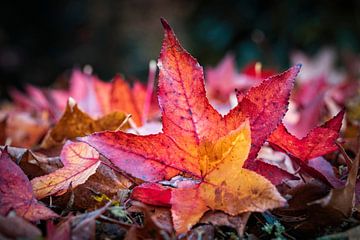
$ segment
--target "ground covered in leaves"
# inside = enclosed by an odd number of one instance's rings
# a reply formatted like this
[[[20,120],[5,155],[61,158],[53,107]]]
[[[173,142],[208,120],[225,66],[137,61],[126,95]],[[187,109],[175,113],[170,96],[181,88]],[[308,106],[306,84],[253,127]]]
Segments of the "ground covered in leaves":
[[[328,239],[359,238],[360,184],[357,176],[359,165],[359,133],[360,107],[358,74],[350,71],[340,74],[333,69],[333,56],[326,50],[313,60],[300,53],[293,57],[298,64],[282,72],[272,69],[263,69],[261,63],[250,63],[242,71],[237,71],[233,56],[227,55],[217,67],[206,69],[205,74],[202,67],[180,44],[171,28],[165,20],[161,20],[165,33],[158,61],[149,63],[149,77],[146,85],[137,82],[130,86],[121,75],[116,75],[111,82],[106,82],[93,75],[90,67],[73,70],[67,87],[42,89],[34,86],[26,86],[25,91],[11,90],[12,103],[2,103],[0,113],[0,139],[1,143],[0,168],[0,236],[4,239],[195,239],[284,239],[311,238]]]

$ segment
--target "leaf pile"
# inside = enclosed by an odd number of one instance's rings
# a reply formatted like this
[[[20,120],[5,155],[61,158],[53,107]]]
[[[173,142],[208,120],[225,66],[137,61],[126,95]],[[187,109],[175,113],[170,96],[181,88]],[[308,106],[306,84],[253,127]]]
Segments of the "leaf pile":
[[[360,184],[357,178],[360,157],[358,134],[359,121],[353,113],[349,119],[345,118],[347,112],[356,112],[356,92],[348,90],[357,88],[356,79],[346,78],[333,82],[323,75],[300,75],[296,80],[302,66],[298,64],[277,75],[274,69],[264,70],[259,62],[250,63],[239,73],[236,69],[233,55],[227,55],[218,67],[207,69],[204,76],[203,68],[181,45],[168,23],[161,19],[165,34],[157,64],[160,73],[155,80],[156,66],[150,62],[148,83],[146,87],[137,81],[131,88],[118,73],[111,82],[102,81],[88,71],[74,70],[69,80],[69,89],[42,89],[27,85],[25,93],[11,89],[14,104],[3,104],[1,108],[0,140],[2,145],[0,159],[0,221],[21,226],[18,233],[8,223],[0,228],[0,236],[6,238],[36,238],[42,235],[49,239],[86,239],[103,238],[150,239],[211,238],[225,239],[237,236],[257,237],[261,239],[309,236],[314,237],[356,226],[359,222]],[[154,102],[154,83],[157,79],[158,107]],[[345,108],[349,98],[354,102]],[[305,69],[312,69],[308,65],[310,61],[306,61]]]

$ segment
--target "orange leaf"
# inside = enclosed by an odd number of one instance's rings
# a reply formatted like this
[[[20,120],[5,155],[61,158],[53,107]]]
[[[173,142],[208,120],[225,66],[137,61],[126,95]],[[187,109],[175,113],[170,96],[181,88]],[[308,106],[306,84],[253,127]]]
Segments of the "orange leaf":
[[[26,176],[19,167],[19,166],[14,163],[5,149],[1,152],[0,161],[0,215],[7,215],[12,209],[19,215],[30,221],[36,221],[42,219],[48,219],[57,217],[58,215],[40,203],[35,199],[33,191],[30,182]]]
[[[92,118],[86,113],[80,110],[77,105],[73,100],[69,99],[66,109],[60,120],[56,124],[48,133],[42,143],[42,148],[49,148],[53,146],[61,144],[67,139],[73,139],[77,137],[82,136],[96,132],[107,130],[115,130],[121,126],[126,117],[124,113],[117,112],[113,112],[102,117],[96,120]]]
[[[132,118],[138,126],[142,125],[142,112],[144,107],[146,91],[142,86],[138,84],[132,90],[130,87],[121,77],[120,75],[116,75],[114,79],[112,84],[110,100],[110,107],[112,111],[121,111],[132,115]]]
[[[60,157],[64,167],[57,170],[47,175],[35,178],[31,180],[31,182],[35,196],[39,199],[52,195],[61,195],[65,193],[68,189],[70,185],[74,188],[79,185],[84,183],[88,178],[96,172],[96,170],[100,164],[99,153],[94,149],[88,145],[84,143],[76,143],[68,142],[63,148]]]
[[[277,191],[274,185],[263,177],[252,171],[242,168],[250,148],[250,133],[249,124],[245,123],[243,126],[218,140],[210,146],[205,146],[203,157],[203,181],[199,184],[190,184],[187,186],[182,186],[172,191],[172,198],[171,198],[174,226],[178,233],[186,232],[192,226],[196,223],[207,210],[221,210],[231,215],[236,215],[244,212],[259,211],[263,211],[284,205],[286,202]]]

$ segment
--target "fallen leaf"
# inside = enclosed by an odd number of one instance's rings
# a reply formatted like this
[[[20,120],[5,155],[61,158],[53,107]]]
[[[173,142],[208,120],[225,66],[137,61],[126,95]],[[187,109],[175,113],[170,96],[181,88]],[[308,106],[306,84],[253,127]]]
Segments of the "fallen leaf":
[[[41,238],[41,231],[36,227],[22,218],[17,216],[8,216],[6,217],[0,216],[0,238],[3,239],[33,239],[37,239]]]
[[[138,136],[121,132],[103,132],[80,138],[80,140],[88,143],[95,148],[121,170],[143,180],[153,182],[164,179],[168,179],[180,173],[190,176],[195,179],[200,179],[200,183],[185,187],[184,185],[172,190],[171,202],[172,206],[172,215],[177,233],[184,233],[201,218],[202,214],[210,208],[222,210],[230,214],[235,215],[250,211],[262,211],[284,205],[285,201],[269,181],[252,171],[242,168],[250,149],[250,133],[249,124],[246,120],[250,117],[250,123],[254,131],[251,136],[255,135],[251,150],[254,156],[273,129],[278,125],[286,110],[287,101],[295,77],[299,70],[299,66],[295,67],[284,73],[270,78],[257,87],[250,90],[248,94],[236,108],[223,118],[209,103],[206,97],[202,69],[194,58],[181,47],[169,25],[162,20],[165,31],[165,37],[158,65],[160,70],[159,83],[159,104],[162,110],[163,133],[144,136]],[[227,197],[221,198],[222,193]]]
[[[48,221],[46,227],[47,233],[46,240],[56,240],[60,239],[65,240],[70,240],[71,238],[71,225],[69,220],[65,220],[65,221],[59,223],[57,227],[55,227],[54,223],[50,221]]]
[[[206,75],[208,95],[210,99],[215,100],[222,102],[227,102],[230,96],[234,91],[236,89],[241,92],[244,92],[250,88],[258,84],[264,79],[276,74],[276,72],[272,70],[262,69],[261,64],[256,62],[246,65],[240,73],[236,70],[236,64],[235,57],[231,54],[227,54],[216,67],[212,68],[207,68],[205,75]]]
[[[60,120],[57,123],[48,133],[44,139],[41,145],[44,148],[49,148],[61,144],[68,139],[73,139],[77,137],[88,135],[92,133],[107,130],[114,130],[120,127],[124,121],[127,116],[123,113],[117,112],[113,112],[100,118],[95,120],[86,113],[80,110],[75,102],[71,99],[69,99],[66,109]],[[129,125],[125,124],[123,128],[125,128]]]
[[[107,199],[118,200],[120,191],[129,189],[134,183],[132,181],[121,174],[114,171],[106,165],[102,164],[96,169],[95,174],[91,175],[84,184],[81,185],[74,189],[74,207],[82,209],[93,209],[96,207],[100,207],[104,205],[104,201],[100,201],[95,198],[98,196],[106,196]]]
[[[288,132],[284,125],[280,125],[271,135],[268,140],[276,148],[290,155],[292,160],[293,160],[305,171],[314,177],[322,180],[331,185],[335,184],[336,188],[336,181],[331,181],[331,176],[327,177],[327,175],[332,174],[331,167],[326,169],[324,165],[317,164],[311,161],[320,161],[319,159],[313,160],[313,159],[334,151],[338,149],[338,148],[335,142],[339,136],[339,133],[344,114],[343,110],[334,117],[320,126],[310,131],[306,137],[299,139]]]
[[[296,111],[299,117],[296,123],[291,123],[284,121],[286,127],[290,133],[299,138],[305,137],[307,133],[317,126],[323,114],[323,110],[325,105],[325,95],[327,90],[326,85],[323,78],[321,78],[317,81],[308,82],[300,86],[294,95],[294,102],[296,105]]]
[[[172,229],[169,225],[169,221],[171,221],[171,219],[169,211],[165,209],[160,210],[160,213],[155,211],[151,211],[147,206],[141,203],[137,202],[133,202],[133,206],[134,206],[143,212],[144,216],[144,221],[143,226],[139,226],[133,225],[127,233],[125,239],[127,240],[140,239],[138,240],[145,239],[157,239],[162,240],[171,239],[172,233]],[[165,225],[164,223],[165,220]]]
[[[215,236],[215,230],[214,226],[208,225],[201,225],[191,230],[187,235],[187,239],[192,240],[204,239],[208,240],[212,239],[216,239]]]
[[[250,148],[250,135],[249,126],[246,124],[238,130],[218,140],[211,146],[205,146],[201,167],[203,179],[199,184],[194,184],[182,183],[177,189],[173,189],[171,199],[173,220],[176,231],[180,233],[186,232],[190,227],[196,223],[207,210],[221,210],[231,215],[237,215],[245,212],[258,211],[263,211],[270,208],[275,208],[284,205],[286,202],[268,180],[252,171],[242,168]]]
[[[43,119],[40,117],[33,117],[30,113],[26,112],[13,112],[8,115],[6,123],[6,135],[7,139],[11,144],[11,145],[15,147],[19,147],[30,148],[39,143],[49,129],[49,123],[47,119]]]
[[[30,221],[36,221],[41,219],[45,219],[56,218],[58,215],[40,203],[36,200],[30,183],[27,177],[17,165],[11,159],[5,148],[1,153],[0,160],[1,169],[0,167],[0,215],[6,215],[13,210],[19,215]]]
[[[313,204],[315,201],[324,197],[330,192],[329,186],[317,181],[312,180],[306,183],[298,185],[288,190],[283,193],[289,198],[287,207],[275,209],[272,213],[281,221],[287,230],[286,232],[297,239],[311,238],[312,236],[324,233],[324,229],[335,226],[344,221],[341,213],[329,208],[324,208],[317,204]]]
[[[213,211],[208,211],[200,220],[201,223],[205,223],[214,225],[215,226],[226,226],[234,228],[237,232],[240,237],[244,235],[245,228],[247,223],[250,216],[250,213],[245,213],[235,216],[230,216],[220,211],[212,212]]]
[[[41,112],[42,111],[49,111],[50,109],[48,102],[43,100],[46,98],[42,90],[36,87],[29,85],[27,85],[25,89],[25,93],[23,93],[15,89],[10,89],[9,93],[12,99],[16,104],[18,106],[22,109],[27,110],[32,110]]]
[[[287,180],[299,180],[299,177],[296,176],[274,165],[261,161],[261,159],[257,159],[252,163],[247,166],[247,168],[261,175],[270,181],[273,185],[278,185],[282,183]]]
[[[73,188],[84,183],[92,175],[93,175],[100,164],[99,153],[87,144],[78,142],[67,142],[63,148],[60,157],[64,167],[57,170],[47,175],[34,178],[31,181],[34,193],[37,199],[41,199],[47,196],[54,195],[61,195],[65,193],[71,184]]]
[[[136,82],[131,89],[126,82],[121,79],[120,75],[115,76],[114,81],[110,83],[102,81],[97,77],[88,72],[83,72],[78,69],[74,69],[70,77],[68,90],[50,89],[52,90],[44,90],[30,85],[26,87],[26,94],[14,89],[9,92],[17,106],[30,112],[42,112],[50,115],[52,121],[56,121],[60,117],[62,112],[66,109],[67,101],[71,96],[78,103],[79,109],[93,118],[99,118],[117,111],[132,114],[135,123],[139,126],[143,125],[147,120],[155,118],[158,114],[158,107],[154,105],[153,96],[153,85],[148,85],[146,89],[140,82]],[[149,77],[153,78],[157,67],[150,64]]]
[[[216,67],[206,69],[207,90],[210,98],[217,99],[225,102],[229,100],[230,94],[234,92],[234,89],[243,89],[249,88],[257,82],[243,78],[242,80],[239,73],[236,70],[236,65],[235,58],[232,54],[227,54]]]
[[[100,104],[98,100],[98,93],[100,92],[95,89],[101,86],[97,84],[101,81],[97,77],[92,75],[89,73],[82,72],[76,68],[72,73],[70,78],[70,82],[69,97],[71,97],[77,101],[81,109],[92,117],[96,118],[101,117],[103,113]]]
[[[109,102],[110,106],[113,111],[121,111],[126,113],[131,114],[132,118],[137,125],[140,126],[144,124],[142,121],[142,117],[145,101],[146,90],[140,83],[136,83],[132,90],[129,85],[122,79],[120,75],[116,75],[113,81],[111,89]]]
[[[138,200],[144,203],[157,206],[162,206],[169,207],[171,206],[170,202],[171,198],[171,189],[162,186],[158,184],[152,183],[144,183],[134,188],[131,194],[131,198],[135,200]]]
[[[172,177],[180,171],[186,171],[199,176],[199,169],[195,168],[193,162],[197,162],[196,157],[196,147],[202,138],[206,138],[210,141],[225,135],[230,131],[235,129],[249,117],[252,130],[252,146],[250,161],[255,157],[257,152],[270,133],[275,129],[286,111],[287,100],[295,77],[299,70],[298,66],[290,69],[282,74],[270,78],[257,87],[250,90],[236,108],[223,118],[211,106],[206,98],[203,79],[202,70],[198,64],[179,44],[172,33],[165,38],[163,50],[159,62],[160,73],[159,88],[159,103],[162,109],[163,134],[145,136],[136,136],[119,132],[114,133],[106,132],[93,135],[82,139],[91,144],[121,169],[143,180],[154,181]],[[176,69],[172,65],[181,60],[181,69]],[[171,53],[172,49],[178,50],[176,60]],[[126,162],[131,158],[132,165]],[[181,75],[182,71],[190,74]],[[185,154],[188,161],[183,161]],[[167,49],[167,45],[174,47]],[[147,162],[146,157],[152,160]],[[153,149],[159,150],[155,153]]]
[[[355,190],[359,165],[360,155],[359,151],[356,157],[351,166],[345,186],[336,189],[332,189],[328,195],[323,198],[313,202],[313,204],[320,204],[324,208],[330,208],[340,212],[343,216],[343,218],[347,218],[351,216],[353,209],[355,205],[355,196],[356,198]]]
[[[63,166],[58,156],[55,157],[47,156],[43,153],[34,151],[29,149],[6,146],[0,146],[2,150],[6,148],[8,153],[11,157],[20,167],[23,171],[28,177],[30,179],[52,172]]]
[[[252,147],[248,158],[245,167],[253,161],[256,157],[258,152],[263,144],[270,135],[277,127],[279,125],[287,110],[289,96],[294,83],[294,80],[300,70],[301,64],[294,67],[283,73],[269,78],[265,80],[258,86],[251,88],[245,96],[240,98],[241,100],[238,105],[227,114],[224,119],[228,126],[237,126],[239,122],[244,121],[241,119],[249,118],[252,133],[251,135]]]
[[[109,202],[103,207],[93,211],[75,216],[69,216],[68,219],[58,225],[58,226],[54,227],[52,223],[48,223],[47,228],[47,239],[50,240],[64,239],[65,240],[70,239],[74,240],[75,239],[95,239],[96,219],[107,210],[111,203]]]
[[[307,162],[307,166],[313,169],[314,169],[322,175],[326,180],[325,182],[329,182],[332,187],[337,188],[344,186],[344,182],[340,180],[337,174],[335,173],[334,168],[329,161],[322,157],[317,157],[312,159],[311,159]],[[315,177],[319,175],[315,172]]]

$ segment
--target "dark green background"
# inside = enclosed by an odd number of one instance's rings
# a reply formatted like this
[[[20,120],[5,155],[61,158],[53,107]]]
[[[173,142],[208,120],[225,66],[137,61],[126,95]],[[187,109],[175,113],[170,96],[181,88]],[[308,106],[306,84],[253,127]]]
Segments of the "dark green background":
[[[50,84],[65,71],[75,66],[92,65],[96,74],[105,79],[109,79],[117,72],[123,73],[129,79],[139,78],[141,81],[146,79],[148,60],[158,58],[163,32],[158,18],[165,17],[173,27],[183,44],[200,62],[204,66],[216,64],[227,52],[235,53],[239,68],[251,60],[261,60],[266,65],[284,69],[289,63],[289,54],[297,48],[314,55],[322,46],[334,46],[340,55],[348,54],[353,55],[359,53],[360,43],[360,1],[340,1],[328,0],[318,1],[304,0],[282,1],[231,0],[227,1],[186,1],[182,0],[168,1],[161,0],[147,1],[124,1],[114,0],[92,1],[47,1],[0,1],[0,69],[1,97],[6,96],[6,90],[10,85],[19,87],[26,83],[45,86]]]

